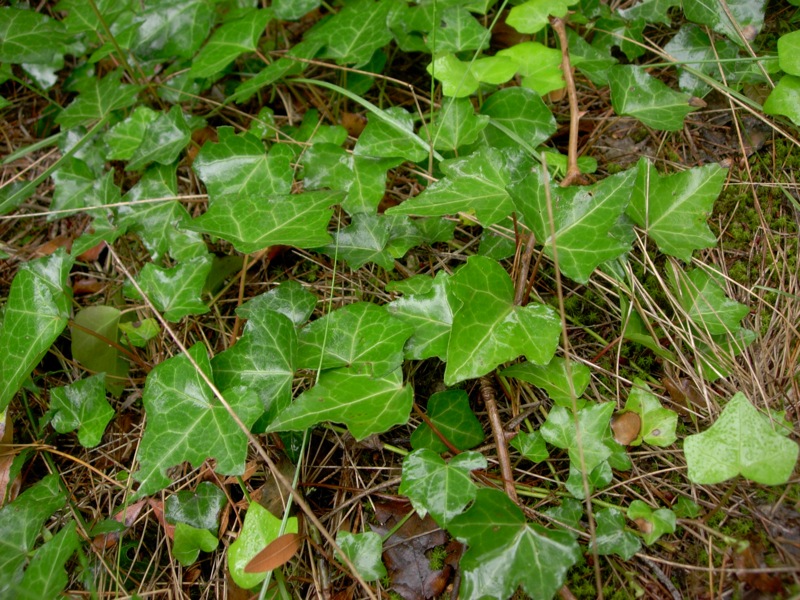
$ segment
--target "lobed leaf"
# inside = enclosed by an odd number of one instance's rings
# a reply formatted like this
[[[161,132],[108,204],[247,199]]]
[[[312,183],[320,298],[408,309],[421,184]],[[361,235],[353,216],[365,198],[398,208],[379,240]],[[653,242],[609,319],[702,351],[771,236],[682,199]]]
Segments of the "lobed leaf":
[[[426,411],[428,418],[442,435],[457,449],[464,450],[471,448],[481,443],[485,437],[481,424],[470,407],[468,394],[463,390],[448,390],[434,394],[429,398]],[[416,450],[426,448],[438,453],[447,452],[448,448],[427,423],[423,422],[413,432],[410,439],[411,446]]]
[[[78,381],[70,385],[55,388],[51,390],[51,404],[52,422],[54,429],[60,433],[65,433],[78,429],[78,438],[82,446],[89,448],[97,446],[100,442],[108,424],[115,415],[115,411],[106,399],[106,392],[105,373],[98,374]]]
[[[633,65],[616,65],[609,70],[609,85],[611,92],[611,101],[615,112],[621,116],[632,116],[648,126],[661,131],[677,131],[683,129],[684,117],[695,109],[689,102],[689,96],[672,90],[665,84],[650,75],[641,67]]]

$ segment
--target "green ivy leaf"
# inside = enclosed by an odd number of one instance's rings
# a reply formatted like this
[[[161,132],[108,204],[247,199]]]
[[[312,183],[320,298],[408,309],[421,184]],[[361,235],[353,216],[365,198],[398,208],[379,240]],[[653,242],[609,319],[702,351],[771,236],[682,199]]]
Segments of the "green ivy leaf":
[[[389,242],[391,222],[385,215],[364,213],[354,215],[350,224],[334,233],[334,241],[323,249],[329,256],[337,256],[347,262],[351,269],[355,270],[370,262],[374,263],[387,270],[392,270],[394,266],[394,258],[386,249]]]
[[[521,33],[536,33],[548,25],[550,16],[563,17],[567,14],[568,8],[577,1],[575,0],[529,0],[521,4],[513,7],[507,16],[506,23]]]
[[[390,1],[353,0],[335,15],[305,35],[305,39],[323,43],[324,47],[320,58],[335,58],[338,64],[347,64],[357,68],[368,63],[375,51],[389,43],[392,37],[387,24],[389,12],[395,3]]]
[[[183,566],[188,566],[194,563],[197,559],[201,550],[205,552],[212,552],[218,547],[219,541],[215,535],[206,529],[199,529],[181,522],[174,527],[173,538],[172,556]]]
[[[657,446],[664,447],[668,446],[675,442],[678,416],[675,412],[663,407],[658,399],[650,390],[649,385],[640,379],[636,378],[625,405],[625,410],[631,411],[639,415],[641,419],[641,427],[639,435],[631,442],[630,446],[638,446],[643,442]]]
[[[739,50],[734,44],[725,40],[715,40],[713,46],[709,37],[700,27],[692,24],[687,24],[682,26],[676,35],[664,46],[664,50],[677,61],[714,79],[720,79],[720,67],[722,67],[726,79],[730,79],[731,69],[727,63],[722,61],[736,58]],[[697,97],[703,97],[711,91],[712,87],[680,64],[677,66],[679,74],[679,86],[681,90]]]
[[[539,431],[529,433],[521,432],[511,440],[510,445],[518,451],[527,459],[535,463],[543,461],[547,459],[549,455],[544,438]]]
[[[227,502],[227,495],[218,486],[208,481],[200,482],[195,491],[183,490],[168,496],[165,502],[165,515],[167,522],[172,524],[183,523],[196,528],[209,530],[213,532],[217,531],[220,512]]]
[[[157,0],[148,4],[146,9],[135,17],[132,28],[133,34],[132,49],[138,58],[145,60],[177,58],[191,58],[207,37],[215,17],[214,5],[203,0]]]
[[[97,174],[83,161],[73,156],[66,159],[62,165],[52,175],[54,186],[53,199],[51,205],[51,210],[56,211],[68,209],[78,209],[88,205],[96,205],[100,203],[95,188],[97,180]]]
[[[617,236],[614,229],[628,204],[630,196],[630,191],[636,172],[633,168],[608,177],[590,186],[562,188],[542,181],[538,168],[518,183],[510,186],[509,191],[515,202],[518,211],[523,214],[526,225],[532,229],[548,256],[553,256],[553,244],[557,247],[559,269],[567,276],[580,283],[586,283],[595,268],[602,263],[618,257],[629,249],[630,241]],[[550,185],[552,207],[548,209],[545,185]],[[553,215],[552,230],[548,215],[551,210]]]
[[[643,0],[627,9],[619,9],[617,12],[620,16],[629,21],[641,19],[649,23],[660,23],[666,25],[671,25],[671,20],[668,13],[669,9],[681,5],[681,0]]]
[[[676,517],[674,512],[668,509],[658,509],[654,511],[644,502],[640,500],[634,500],[630,505],[627,512],[627,517],[632,520],[636,521],[643,539],[648,546],[652,545],[656,541],[663,535],[673,533],[676,527]]]
[[[471,448],[481,443],[485,436],[480,422],[470,408],[469,397],[464,390],[447,390],[433,394],[429,399],[427,406],[427,416],[441,434],[457,449],[464,450]],[[410,439],[411,446],[416,450],[425,448],[437,453],[442,453],[448,451],[447,447],[428,425],[424,421],[413,432]]]
[[[740,327],[740,321],[750,312],[748,307],[729,298],[713,276],[707,272],[700,269],[694,269],[686,273],[674,268],[669,273],[672,286],[679,302],[692,322],[700,329],[712,335],[729,334],[737,331]]]
[[[386,214],[395,214],[429,216],[438,216],[473,211],[484,228],[500,221],[514,211],[514,205],[506,189],[509,180],[506,162],[502,153],[492,147],[484,147],[466,157],[453,159],[442,162],[440,166],[446,177],[431,185],[418,196],[406,200],[401,204],[388,210]]]
[[[296,20],[300,18],[316,8],[321,4],[321,0],[274,0],[272,4],[272,9],[275,13],[276,17],[282,20]]]
[[[712,247],[716,242],[716,238],[709,228],[706,221],[716,199],[720,193],[726,177],[726,170],[715,164],[704,165],[669,175],[661,176],[653,165],[645,158],[638,163],[638,174],[626,214],[655,241],[662,252],[680,258],[686,262],[690,261],[693,250]]]
[[[381,536],[374,532],[367,532],[356,534],[341,530],[337,533],[336,542],[342,552],[353,564],[361,577],[366,581],[375,581],[387,576],[387,571],[381,560],[383,549]]]
[[[143,141],[147,127],[159,118],[159,113],[146,106],[142,105],[137,107],[129,117],[110,128],[104,136],[105,141],[109,147],[109,151],[106,155],[106,160],[127,160],[131,158]]]
[[[319,369],[346,367],[378,377],[397,370],[403,362],[403,346],[412,333],[412,328],[394,317],[381,306],[365,302],[359,302],[342,307],[309,324],[300,332],[297,363],[298,368]]]
[[[67,130],[77,126],[86,124],[103,119],[115,110],[129,107],[136,103],[138,94],[143,86],[120,84],[122,70],[116,70],[103,78],[91,77],[76,84],[79,94],[75,100],[58,114],[55,121],[60,124],[63,130]]]
[[[675,91],[657,79],[649,75],[642,67],[631,65],[616,65],[609,71],[609,82],[612,106],[618,115],[634,117],[646,125],[655,129],[665,131],[677,131],[682,129],[685,116],[696,109],[689,104],[689,96]]]
[[[305,39],[295,45],[281,58],[266,67],[250,79],[245,81],[237,87],[235,93],[230,97],[237,103],[247,102],[256,93],[262,88],[288,76],[301,73],[305,67],[306,63],[302,59],[308,60],[313,59],[323,44],[319,41]]]
[[[141,144],[135,150],[126,167],[126,171],[137,171],[153,162],[165,165],[172,164],[189,142],[191,138],[191,132],[180,106],[175,105],[166,113],[162,113],[154,120],[147,125]]]
[[[142,399],[148,418],[146,427],[139,449],[138,457],[140,468],[134,475],[140,486],[135,496],[143,497],[162,489],[172,482],[166,474],[169,468],[187,460],[196,468],[209,458],[216,458],[216,472],[228,475],[243,474],[247,451],[247,438],[198,373],[186,355],[182,354],[161,362],[148,374]],[[225,394],[226,400],[246,426],[250,427],[264,410],[256,393],[229,389]],[[199,343],[189,349],[189,354],[204,373],[211,377],[210,363],[203,344]]]
[[[267,573],[245,573],[245,567],[255,556],[282,533],[297,533],[298,529],[297,517],[289,517],[285,530],[281,532],[281,520],[277,518],[259,504],[254,502],[248,508],[239,537],[228,547],[228,563],[231,576],[238,586],[245,589],[253,588],[266,578]]]
[[[296,326],[301,326],[307,321],[316,306],[317,300],[315,296],[309,292],[298,282],[294,280],[283,281],[277,288],[254,297],[238,308],[236,312],[240,317],[248,319],[253,315],[265,311],[272,311],[284,315]]]
[[[402,482],[398,491],[408,497],[421,519],[429,512],[437,523],[444,526],[456,516],[462,513],[467,505],[474,500],[478,489],[470,477],[470,472],[477,469],[484,469],[488,466],[485,457],[477,452],[466,452],[456,455],[447,464],[434,450],[420,449],[409,454],[403,461]]]
[[[141,321],[133,322],[120,322],[119,325],[120,332],[124,334],[127,341],[133,346],[144,348],[150,340],[156,337],[160,332],[160,328],[157,320],[153,318],[148,318]]]
[[[489,117],[485,115],[476,115],[471,102],[464,98],[446,98],[443,103],[441,109],[435,113],[433,120],[429,126],[433,140],[434,147],[441,151],[456,151],[459,147],[471,144],[477,140],[480,133],[488,124]]]
[[[71,521],[48,541],[38,548],[23,576],[21,582],[9,596],[19,600],[38,600],[44,598],[55,598],[60,597],[69,580],[65,567],[66,563],[81,545],[81,538],[77,532],[75,522]]]
[[[618,61],[607,52],[603,52],[590,44],[578,33],[568,26],[566,30],[571,64],[575,67],[594,84],[600,86],[608,86],[608,78],[610,70]]]
[[[562,72],[560,68],[562,57],[561,53],[558,49],[549,48],[538,42],[523,42],[499,51],[496,55],[510,58],[518,64],[517,70],[522,77],[522,86],[532,89],[541,96],[555,90],[562,89],[565,85]]]
[[[71,347],[73,358],[82,364],[89,371],[108,374],[105,383],[107,389],[117,397],[124,388],[129,370],[129,363],[120,356],[118,349],[89,332],[94,332],[113,342],[119,342],[119,327],[120,311],[114,307],[101,305],[85,307],[75,315],[74,321],[77,326],[70,327],[72,340]]]
[[[402,372],[398,369],[379,378],[354,368],[341,368],[322,372],[316,385],[302,394],[268,426],[267,431],[301,431],[324,421],[343,422],[355,438],[361,440],[375,433],[381,433],[396,425],[407,423],[413,400],[412,387],[403,385]]]
[[[765,416],[760,413],[741,392],[737,392],[725,406],[722,413],[715,423],[703,433],[687,436],[684,443],[689,478],[692,482],[702,485],[719,483],[740,475],[750,480],[767,485],[778,485],[786,483],[794,470],[798,456],[798,444],[780,434]]]
[[[789,75],[784,75],[767,98],[763,105],[764,113],[772,115],[782,115],[787,117],[796,125],[800,125],[800,77]]]
[[[487,144],[493,147],[519,149],[521,140],[528,148],[534,148],[548,139],[556,130],[556,122],[550,110],[538,94],[526,88],[513,87],[500,90],[488,97],[481,107],[480,114],[490,116],[490,126],[485,129],[483,134]]]
[[[512,377],[525,381],[545,390],[550,398],[557,404],[569,408],[573,407],[573,399],[575,399],[577,408],[583,407],[586,401],[580,397],[589,385],[591,374],[589,367],[584,364],[558,357],[553,357],[547,365],[538,365],[527,362],[513,365],[500,372],[503,377]]]
[[[20,267],[11,284],[0,334],[0,411],[4,410],[35,367],[41,360],[68,323],[70,311],[67,278],[74,261],[62,248],[50,256],[26,262]]]
[[[98,10],[99,14],[95,12],[92,6],[80,0],[60,0],[57,4],[57,10],[69,12],[63,22],[67,32],[72,35],[90,32],[98,32],[103,30],[103,21],[111,27],[123,12],[130,11],[132,2],[126,0],[122,2],[115,0],[97,0],[95,4]]]
[[[624,515],[619,510],[612,508],[606,508],[595,513],[596,526],[595,537],[598,554],[603,555],[615,554],[627,561],[631,559],[635,553],[640,550],[641,544],[638,537],[625,529]]]
[[[205,142],[193,164],[193,169],[206,186],[212,206],[219,198],[229,201],[231,196],[285,195],[291,193],[292,177],[292,170],[289,156],[277,150],[278,144],[267,155],[263,142],[250,132],[236,135],[232,127],[219,127],[217,130],[219,142]]]
[[[491,35],[489,31],[475,19],[464,6],[452,6],[446,8],[437,15],[440,21],[435,36],[429,36],[428,43],[431,52],[435,54],[453,53],[483,50],[488,47]]]
[[[449,276],[443,271],[439,271],[435,278],[425,277],[417,278],[416,282],[424,281],[430,283],[418,289],[408,289],[405,296],[388,304],[386,310],[415,329],[405,345],[405,359],[420,360],[436,356],[445,361],[447,354],[447,349],[452,321],[452,312],[447,297],[446,287]]]
[[[701,512],[700,506],[685,496],[680,496],[673,505],[675,514],[679,518],[689,518],[693,519],[698,517]]]
[[[190,74],[191,78],[200,79],[212,77],[220,73],[241,54],[255,51],[259,39],[273,16],[272,10],[266,9],[249,8],[240,13],[240,18],[225,23],[216,30],[206,44],[193,60]]]
[[[169,321],[176,322],[188,315],[204,314],[210,309],[201,298],[201,295],[205,281],[212,266],[212,259],[207,255],[181,263],[171,268],[158,267],[153,263],[146,263],[138,277],[139,284],[157,309],[163,312],[164,317]]]
[[[320,247],[330,241],[327,226],[332,214],[331,206],[339,202],[344,194],[340,192],[317,191],[291,195],[271,195],[267,197],[245,196],[230,196],[212,203],[206,213],[195,219],[187,228],[220,237],[232,243],[237,250],[244,253],[251,253],[275,245],[290,245],[302,248]]]
[[[709,344],[695,339],[696,354],[698,361],[699,371],[705,380],[713,382],[722,377],[726,377],[731,373],[733,366],[733,359],[740,354],[758,338],[757,334],[753,331],[740,327],[731,334],[729,333],[712,336]]]
[[[77,381],[70,385],[51,389],[51,411],[53,415],[52,422],[54,429],[60,433],[66,433],[79,428],[78,437],[81,445],[88,448],[98,445],[107,425],[115,415],[115,411],[106,400],[106,394],[105,372]]]
[[[468,511],[454,518],[448,526],[450,533],[469,546],[461,560],[462,582],[460,596],[466,599],[493,598],[500,600],[511,597],[520,584],[527,594],[534,598],[552,598],[564,584],[567,572],[581,557],[580,546],[567,532],[547,529],[535,523],[526,523],[523,513],[502,491],[484,488],[477,491],[475,501]]]
[[[16,8],[6,6],[0,9],[0,62],[18,64],[42,64],[49,65],[61,58],[66,52],[66,37],[63,24],[36,11]]]
[[[737,29],[742,31],[747,41],[753,41],[763,26],[764,20],[765,0],[726,0],[726,6],[713,2],[689,2],[684,4],[684,14],[686,18],[696,23],[709,26],[716,32],[726,36],[737,44],[745,45]]]
[[[446,54],[436,58],[427,66],[427,72],[433,77],[442,83],[442,93],[445,97],[464,98],[474,93],[479,88],[479,81],[473,72],[469,63],[460,61],[454,54]],[[509,79],[514,74],[510,73]]]
[[[524,354],[529,361],[540,364],[548,363],[555,351],[561,330],[561,323],[552,309],[542,304],[532,303],[524,307],[514,305],[513,283],[505,269],[492,259],[473,255],[450,279],[448,289],[452,309],[455,305],[452,327],[448,347],[444,384],[451,386],[463,380],[480,377],[505,362]]]
[[[779,63],[781,69],[788,74],[797,76],[800,75],[800,31],[794,31],[783,35],[779,38],[777,44]]]
[[[416,163],[426,159],[428,155],[425,149],[420,146],[414,133],[414,119],[412,115],[400,107],[394,106],[384,111],[385,118],[376,117],[369,119],[367,125],[362,132],[353,151],[355,156],[365,156],[383,158],[402,158]],[[395,126],[388,124],[387,120],[392,121]]]

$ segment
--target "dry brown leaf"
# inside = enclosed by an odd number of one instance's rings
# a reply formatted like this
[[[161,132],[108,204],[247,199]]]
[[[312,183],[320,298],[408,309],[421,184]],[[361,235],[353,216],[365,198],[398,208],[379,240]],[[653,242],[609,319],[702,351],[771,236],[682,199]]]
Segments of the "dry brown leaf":
[[[105,284],[94,278],[80,277],[82,278],[76,278],[73,283],[73,291],[74,295],[85,295],[98,293],[102,291]]]
[[[71,236],[61,235],[45,242],[36,248],[31,254],[31,258],[37,258],[51,255],[59,249],[64,248],[69,251],[72,245],[73,239]]]
[[[148,499],[143,499],[117,512],[112,518],[117,521],[124,524],[126,528],[130,527],[136,520]],[[95,537],[92,542],[93,546],[99,550],[107,549],[113,547],[120,540],[121,532],[112,532],[105,534],[101,534]]]
[[[358,138],[367,124],[367,119],[363,114],[348,112],[344,112],[341,117],[341,124],[347,131],[350,136]]]
[[[174,536],[175,525],[166,522],[163,507],[163,503],[164,502],[150,498],[148,502],[157,520],[164,530],[168,539],[173,540]]]
[[[18,476],[12,483],[10,480],[10,471],[15,455],[12,445],[13,443],[13,423],[7,419],[7,413],[4,411],[0,417],[0,506],[3,505],[8,493],[8,502],[12,501],[18,493],[21,485],[21,482]]]
[[[756,572],[752,570],[766,567],[760,542],[754,535],[749,541],[749,545],[740,552],[733,552],[733,563],[736,570],[736,575],[739,580],[761,592],[772,594],[777,594],[783,591],[783,585],[779,577],[767,572]]]
[[[102,241],[93,247],[79,255],[78,255],[77,259],[82,262],[94,262],[98,259],[100,254],[106,247],[106,242]]]
[[[613,432],[613,436],[616,442],[624,446],[631,444],[639,435],[641,428],[641,418],[637,413],[629,411],[616,413],[612,418],[610,424]]]
[[[288,562],[299,550],[301,546],[301,537],[296,533],[287,533],[274,540],[252,558],[244,568],[244,573],[261,573],[274,570]]]

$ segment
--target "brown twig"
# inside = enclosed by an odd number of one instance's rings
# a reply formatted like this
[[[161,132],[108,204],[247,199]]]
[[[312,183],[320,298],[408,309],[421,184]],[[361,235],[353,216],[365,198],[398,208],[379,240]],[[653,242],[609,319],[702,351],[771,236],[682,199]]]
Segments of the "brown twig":
[[[451,441],[443,434],[431,420],[422,410],[416,402],[413,403],[413,408],[415,412],[448,449],[453,455],[458,455],[461,451],[453,445]]]
[[[569,56],[566,28],[563,19],[553,17],[550,22],[559,39],[562,55],[561,67],[567,88],[570,113],[570,125],[568,147],[568,166],[566,174],[560,184],[563,188],[575,182],[581,183],[583,179],[578,166],[578,138],[580,114],[578,108],[578,101],[573,72]]]
[[[497,452],[498,460],[506,494],[517,504],[518,498],[514,484],[513,473],[511,467],[506,437],[499,414],[495,396],[495,391],[488,377],[480,377],[480,390],[488,415]]]
[[[528,275],[531,261],[535,244],[535,235],[532,230],[526,243],[525,251],[521,260],[521,267],[517,278],[514,304],[521,306],[526,305],[529,294]]]

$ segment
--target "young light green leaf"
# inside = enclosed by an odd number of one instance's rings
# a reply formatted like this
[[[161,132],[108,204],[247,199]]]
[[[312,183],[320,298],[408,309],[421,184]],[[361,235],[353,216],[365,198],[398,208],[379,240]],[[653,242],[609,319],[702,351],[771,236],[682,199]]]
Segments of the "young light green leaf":
[[[463,390],[448,390],[434,394],[429,398],[427,406],[427,416],[441,434],[457,449],[464,450],[471,448],[481,443],[485,436],[481,425],[470,407],[468,394]],[[448,448],[444,443],[424,421],[413,432],[410,439],[411,446],[416,450],[424,448],[439,453],[448,452]]]
[[[336,542],[341,550],[353,564],[361,577],[366,581],[374,581],[387,576],[386,568],[380,560],[383,552],[381,536],[374,532],[367,532],[356,534],[341,530],[337,533]]]
[[[414,120],[412,115],[400,107],[395,106],[383,111],[386,115],[383,119],[373,115],[359,137],[358,141],[353,151],[355,156],[365,156],[381,158],[402,158],[416,163],[426,159],[428,154],[420,144],[413,132],[414,128]],[[394,126],[389,124],[387,120],[393,121]]]
[[[616,113],[621,116],[632,116],[648,126],[658,130],[669,131],[677,131],[683,128],[684,116],[696,109],[689,104],[689,96],[672,90],[665,84],[648,74],[642,67],[633,65],[616,65],[610,69],[609,78],[612,105]]]
[[[251,253],[273,245],[290,245],[303,248],[319,247],[329,242],[331,238],[326,229],[332,213],[331,206],[340,201],[344,194],[340,192],[317,191],[291,195],[272,195],[267,197],[245,196],[230,196],[211,204],[208,211],[188,225],[188,229],[218,236],[232,243],[237,250],[244,253]]]
[[[800,125],[800,77],[791,75],[784,75],[767,98],[763,107],[765,113],[772,115],[782,115],[787,117],[796,125]]]
[[[299,327],[305,323],[311,315],[317,303],[316,297],[305,289],[297,280],[288,280],[283,282],[277,287],[265,293],[254,297],[238,308],[236,312],[240,317],[248,319],[253,315],[263,311],[274,311],[287,317],[294,325]]]
[[[614,402],[587,405],[578,412],[577,426],[581,433],[578,437],[575,420],[569,410],[560,406],[555,406],[551,409],[545,422],[540,429],[542,435],[547,442],[559,448],[568,450],[571,464],[580,470],[581,464],[580,459],[579,442],[582,451],[586,472],[590,472],[611,456],[612,450],[606,442],[611,415],[614,409]]]
[[[536,33],[548,25],[550,16],[564,17],[568,11],[568,7],[575,3],[576,0],[527,0],[527,1],[512,8],[507,17],[506,23],[521,33]]]
[[[406,200],[401,204],[388,210],[386,214],[395,214],[429,216],[439,216],[464,212],[474,212],[484,228],[498,222],[508,216],[514,209],[514,205],[506,189],[509,180],[505,158],[501,152],[491,147],[483,147],[469,156],[444,161],[440,166],[446,177],[431,185],[418,196]]]
[[[800,31],[794,31],[783,35],[779,38],[777,44],[779,63],[781,69],[788,74],[797,76],[800,75]]]
[[[513,377],[532,384],[545,390],[550,398],[557,404],[569,408],[573,407],[573,399],[576,403],[577,408],[583,407],[586,401],[580,397],[588,386],[591,375],[589,367],[582,363],[567,360],[561,357],[554,357],[547,365],[538,365],[526,362],[513,365],[500,372],[503,377]]]
[[[445,54],[434,59],[427,67],[427,72],[434,78],[442,83],[442,93],[445,97],[464,98],[474,93],[479,88],[479,81],[473,72],[469,63],[460,61],[454,54]],[[512,72],[509,77],[513,76]]]
[[[324,421],[344,423],[355,438],[361,440],[375,433],[381,433],[396,425],[407,423],[413,400],[412,387],[403,385],[402,371],[398,369],[381,377],[373,377],[370,373],[354,368],[341,368],[322,372],[316,385],[303,393],[269,425],[267,431],[301,431]]]
[[[119,322],[119,329],[121,333],[130,344],[136,347],[145,347],[149,341],[157,336],[160,332],[160,328],[157,320],[153,318],[148,318],[141,321],[133,322]]]
[[[673,510],[678,518],[695,518],[699,516],[701,512],[700,506],[686,496],[680,496],[673,505]]]
[[[246,566],[257,554],[278,537],[280,533],[297,533],[298,529],[297,517],[289,517],[285,530],[281,532],[281,520],[271,514],[268,510],[254,501],[248,508],[239,537],[228,547],[228,565],[232,577],[239,587],[246,589],[253,588],[264,580],[267,576],[267,572],[255,573],[249,573],[245,571]]]
[[[162,113],[154,120],[147,125],[142,141],[133,153],[126,167],[126,171],[137,171],[153,162],[165,165],[172,164],[191,139],[191,132],[180,106],[175,105],[166,113]]]
[[[721,483],[739,474],[750,480],[767,485],[779,485],[787,482],[796,466],[798,455],[798,444],[781,435],[764,415],[755,408],[743,393],[737,392],[725,406],[722,413],[715,423],[705,432],[688,436],[684,443],[689,479],[695,483],[702,485]]]
[[[570,534],[562,531],[547,529],[535,523],[526,523],[523,513],[502,491],[485,488],[478,490],[475,501],[469,510],[453,519],[447,528],[451,534],[469,546],[461,560],[462,578],[460,597],[467,599],[494,598],[501,600],[511,597],[520,584],[527,594],[534,598],[552,598],[564,584],[567,572],[581,557],[580,547]]]
[[[547,459],[549,455],[544,438],[539,431],[529,433],[521,432],[511,440],[510,445],[517,450],[527,459],[535,463],[537,463]]]
[[[464,98],[453,99],[451,98],[444,101],[440,110],[435,113],[433,120],[429,126],[433,140],[434,147],[441,151],[456,151],[459,147],[470,144],[476,141],[480,133],[488,125],[489,117],[485,115],[476,115],[471,102]]]
[[[188,566],[194,563],[197,559],[201,550],[205,552],[213,552],[218,546],[219,540],[213,533],[206,529],[197,528],[182,522],[178,522],[174,528],[173,537],[172,555],[182,566]]]
[[[607,508],[596,512],[594,516],[596,521],[595,541],[597,545],[598,554],[603,555],[615,554],[627,561],[642,547],[638,537],[625,529],[624,515],[619,510],[612,508]]]
[[[0,62],[18,64],[51,64],[60,59],[67,50],[65,45],[66,37],[63,24],[35,10],[7,7],[0,8]]]
[[[449,279],[448,292],[454,316],[448,347],[445,384],[451,386],[463,380],[480,377],[505,362],[524,354],[530,362],[541,364],[549,362],[555,351],[561,329],[561,323],[552,309],[542,304],[532,303],[524,307],[514,305],[514,288],[508,273],[496,262],[484,257],[473,256]]]
[[[105,372],[77,381],[73,384],[51,389],[51,411],[53,415],[52,422],[54,429],[60,433],[65,433],[78,429],[78,437],[82,446],[90,448],[99,444],[106,427],[116,413],[106,399],[106,393]]]
[[[214,5],[201,0],[161,0],[147,5],[144,11],[136,16],[132,25],[133,37],[131,48],[138,58],[145,60],[166,59],[175,57],[190,58],[200,47],[207,37],[215,17]]]
[[[105,383],[109,391],[117,397],[124,387],[129,369],[129,363],[120,356],[118,349],[97,336],[99,335],[115,343],[119,343],[119,327],[120,311],[114,307],[102,305],[85,307],[76,314],[74,320],[75,326],[71,327],[72,342],[71,347],[73,358],[79,362],[90,371],[100,373],[106,373],[107,377]],[[93,336],[91,332],[98,334]]]
[[[143,268],[138,278],[139,284],[157,309],[163,312],[164,317],[169,321],[176,322],[186,316],[206,313],[209,309],[201,297],[204,284],[213,264],[209,255],[205,255],[179,264],[171,268],[158,267],[153,263],[147,263]]]
[[[431,53],[436,54],[453,53],[483,50],[488,47],[491,35],[489,31],[476,20],[465,7],[456,5],[445,8],[437,15],[440,20],[439,26],[434,36],[429,36],[428,43]]]
[[[310,369],[346,367],[378,377],[399,369],[403,360],[403,346],[412,333],[412,327],[395,318],[383,307],[368,302],[359,302],[342,307],[311,323],[300,331],[297,362],[297,367]]]
[[[100,120],[108,116],[112,111],[129,107],[135,103],[142,86],[121,84],[122,70],[117,70],[102,78],[94,77],[88,78],[76,86],[79,92],[78,97],[68,106],[60,112],[56,118],[56,122],[60,124],[63,130],[67,130],[77,126]]]
[[[475,499],[477,487],[470,478],[470,471],[487,468],[487,462],[484,456],[477,452],[466,452],[456,455],[447,464],[434,450],[420,449],[409,454],[403,461],[402,482],[398,491],[408,497],[420,517],[430,514],[439,525],[444,526],[456,516],[462,513],[467,505]]]
[[[662,252],[680,258],[686,262],[690,261],[693,250],[712,247],[716,243],[716,239],[705,221],[720,193],[726,177],[726,170],[715,164],[704,165],[669,175],[661,176],[653,165],[645,158],[638,163],[638,173],[626,214],[654,240]]]
[[[641,419],[641,426],[639,434],[629,445],[638,446],[643,442],[657,446],[667,447],[676,441],[677,413],[663,407],[658,399],[650,390],[649,386],[643,381],[636,378],[625,405],[625,410],[631,411],[639,415]]]
[[[656,541],[663,535],[673,533],[676,527],[676,517],[673,511],[665,508],[654,510],[644,502],[640,500],[634,500],[630,505],[627,511],[627,517],[636,522],[643,539],[648,546],[652,545]]]
[[[519,149],[521,140],[529,148],[534,149],[549,138],[556,130],[556,122],[550,110],[538,94],[526,88],[510,87],[498,91],[488,97],[481,107],[480,114],[490,116],[489,126],[482,132],[487,144],[494,147]]]
[[[509,58],[517,63],[517,70],[522,77],[522,86],[532,89],[541,96],[545,95],[554,90],[562,89],[565,85],[562,72],[560,68],[562,56],[559,50],[547,47],[538,42],[523,42],[499,51],[496,55]]]
[[[50,347],[66,326],[70,315],[70,304],[66,279],[74,261],[62,248],[50,256],[26,262],[20,267],[11,284],[0,334],[0,411],[4,410],[34,368],[42,359]]]
[[[709,26],[716,32],[726,36],[738,44],[743,45],[747,42],[753,42],[763,26],[764,20],[765,0],[726,0],[725,6],[712,2],[702,1],[684,3],[684,14],[686,18],[696,23]]]
[[[697,268],[685,273],[674,267],[668,274],[679,302],[692,322],[699,328],[711,335],[730,334],[737,331],[740,327],[740,322],[750,312],[748,307],[729,298],[717,281],[710,273]]]
[[[616,235],[614,230],[629,202],[630,191],[636,172],[633,168],[610,176],[590,186],[562,188],[543,181],[537,168],[518,183],[508,187],[519,212],[523,214],[526,225],[531,228],[549,256],[553,257],[553,245],[557,247],[558,265],[562,273],[580,283],[586,283],[595,268],[604,262],[622,255],[630,246],[630,241]],[[550,199],[553,205],[549,208],[545,185],[550,185]],[[552,229],[547,215],[552,211],[553,217]]]
[[[357,68],[368,63],[374,52],[389,43],[392,37],[387,24],[389,12],[394,3],[390,1],[354,0],[328,20],[317,26],[305,35],[306,40],[320,42],[325,45],[320,58],[335,58],[339,64],[347,64]]]
[[[247,438],[223,405],[218,401],[186,355],[181,354],[161,362],[148,374],[142,399],[148,416],[146,428],[140,444],[138,456],[140,469],[133,475],[141,484],[135,495],[137,498],[149,495],[169,485],[171,481],[167,474],[168,468],[188,460],[193,466],[198,467],[209,458],[216,458],[216,472],[229,475],[243,473],[247,452]],[[240,390],[227,390],[224,397],[248,429],[263,412],[262,404],[256,393]],[[189,349],[189,354],[204,373],[211,377],[210,363],[204,346],[200,343]]]
[[[201,79],[211,77],[220,73],[241,54],[255,51],[259,39],[273,15],[272,10],[266,9],[249,8],[241,12],[240,18],[225,23],[214,32],[208,42],[194,58],[190,72],[192,78]]]

